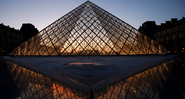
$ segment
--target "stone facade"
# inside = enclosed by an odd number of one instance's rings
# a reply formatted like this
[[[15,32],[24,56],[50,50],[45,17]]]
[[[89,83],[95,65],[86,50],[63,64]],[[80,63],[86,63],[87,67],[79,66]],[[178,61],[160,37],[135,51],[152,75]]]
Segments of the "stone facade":
[[[0,24],[0,56],[5,55],[6,55],[11,51],[21,44],[25,41],[29,39],[29,38],[38,33],[38,30],[32,25],[30,24],[26,26],[30,27],[29,26],[33,28],[27,28],[25,29],[27,30],[24,29],[24,23],[23,26],[22,25],[21,29],[23,28],[25,31],[24,31],[17,30],[8,26],[6,26],[2,24]],[[26,30],[29,31],[31,30],[31,32],[29,33],[25,33],[25,32]]]
[[[183,17],[182,19],[178,20],[176,18],[172,18],[171,21],[166,21],[166,23],[161,23],[161,25],[156,25],[155,21],[148,21],[142,24],[142,25],[139,29],[139,31],[151,38],[154,39],[154,40],[168,49],[170,53],[183,54],[184,54],[185,50],[184,47],[185,49],[185,18]]]

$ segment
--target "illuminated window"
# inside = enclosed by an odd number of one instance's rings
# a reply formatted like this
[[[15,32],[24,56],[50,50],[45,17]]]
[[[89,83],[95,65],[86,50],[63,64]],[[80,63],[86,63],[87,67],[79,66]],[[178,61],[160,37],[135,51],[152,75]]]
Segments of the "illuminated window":
[[[175,39],[175,34],[172,34],[172,39]]]
[[[169,35],[166,36],[167,41],[170,40]]]
[[[164,40],[164,37],[161,37],[161,42],[165,41]]]
[[[157,38],[157,42],[159,42],[159,38]]]
[[[183,33],[181,31],[179,34],[179,38],[182,38],[183,37]]]

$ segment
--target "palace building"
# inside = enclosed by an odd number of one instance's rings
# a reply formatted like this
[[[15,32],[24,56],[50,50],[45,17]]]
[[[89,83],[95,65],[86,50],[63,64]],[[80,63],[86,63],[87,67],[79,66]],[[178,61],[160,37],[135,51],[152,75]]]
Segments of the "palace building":
[[[185,18],[183,17],[182,19],[178,20],[176,18],[172,18],[171,21],[166,21],[166,23],[161,23],[161,25],[157,25],[156,26],[155,21],[148,21],[142,24],[142,25],[139,29],[139,31],[143,33],[149,37],[153,39],[160,44],[169,50],[170,53],[183,54],[184,54],[185,50]]]
[[[8,55],[7,54],[11,51],[20,45],[25,41],[32,37],[33,36],[38,33],[38,31],[35,27],[35,26],[29,23],[26,23],[22,24],[22,26],[20,30],[17,30],[8,26],[6,26],[2,24],[0,24],[0,56]]]

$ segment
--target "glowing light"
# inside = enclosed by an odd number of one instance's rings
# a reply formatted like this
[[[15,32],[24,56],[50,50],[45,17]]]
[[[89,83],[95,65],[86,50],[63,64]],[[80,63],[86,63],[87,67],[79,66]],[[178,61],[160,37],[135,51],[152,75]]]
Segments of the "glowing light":
[[[70,63],[67,65],[75,65],[79,66],[90,65],[104,65],[100,63],[84,63],[86,62],[80,63],[81,62],[77,63]]]

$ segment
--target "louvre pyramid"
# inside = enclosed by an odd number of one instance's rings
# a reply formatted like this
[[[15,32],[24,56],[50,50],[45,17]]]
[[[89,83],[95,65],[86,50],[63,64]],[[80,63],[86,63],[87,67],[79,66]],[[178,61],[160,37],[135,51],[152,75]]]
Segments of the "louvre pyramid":
[[[101,8],[89,1],[87,1],[62,17],[57,20],[45,28],[33,37],[28,40],[18,47],[11,52],[10,55],[19,56],[34,56],[67,55],[123,55],[158,54],[166,54],[166,49],[157,43],[146,36],[139,32],[134,28],[128,24]]]

